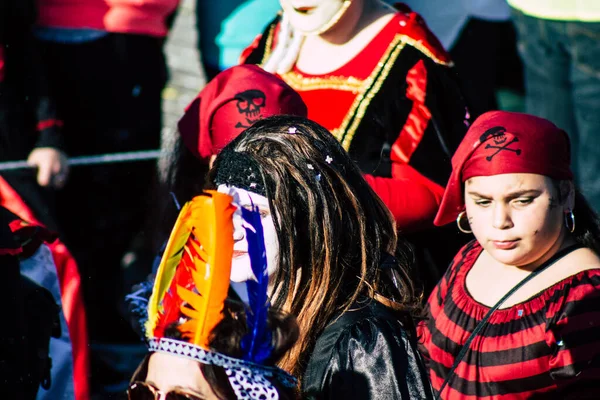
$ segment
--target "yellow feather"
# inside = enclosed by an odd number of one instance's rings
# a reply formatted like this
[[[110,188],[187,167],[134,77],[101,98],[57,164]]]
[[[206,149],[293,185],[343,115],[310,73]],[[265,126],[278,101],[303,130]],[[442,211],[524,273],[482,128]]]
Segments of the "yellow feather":
[[[189,268],[196,290],[193,292],[180,286],[177,287],[177,295],[187,304],[181,307],[181,312],[190,319],[178,328],[191,343],[207,348],[211,331],[222,318],[223,305],[227,296],[233,251],[233,226],[232,217],[236,208],[231,204],[232,198],[228,195],[208,190],[209,196],[197,196],[183,207],[170,237],[158,270],[153,292],[149,304],[149,315],[147,331],[152,336],[160,314],[164,312],[161,308],[161,303],[174,277],[178,266],[182,268]],[[192,265],[184,266],[181,260],[184,251],[191,255]],[[192,233],[195,240],[189,238]]]
[[[162,257],[159,266],[148,306],[148,319],[146,323],[146,332],[148,337],[151,337],[158,320],[160,308],[160,304],[174,276],[177,267],[183,255],[183,249],[188,239],[191,232],[190,226],[186,222],[190,216],[192,202],[188,202],[182,208],[173,228]]]

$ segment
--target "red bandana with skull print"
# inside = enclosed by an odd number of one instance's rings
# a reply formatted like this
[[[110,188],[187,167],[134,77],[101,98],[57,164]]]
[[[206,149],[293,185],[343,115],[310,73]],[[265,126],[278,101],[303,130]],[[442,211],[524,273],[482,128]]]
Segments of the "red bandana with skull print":
[[[500,111],[493,111],[481,115],[471,126],[462,141],[452,159],[453,170],[445,191],[441,204],[434,223],[439,226],[452,222],[464,208],[462,184],[471,177],[480,176],[488,176],[512,173],[530,173],[543,175],[560,180],[571,180],[573,176],[570,167],[570,143],[567,134],[549,121],[535,116],[519,113]]]
[[[207,84],[194,101],[187,107],[184,115],[178,123],[179,132],[187,148],[199,158],[207,162],[210,157],[216,154],[244,130],[259,120],[273,115],[288,114],[306,117],[307,109],[299,94],[297,93],[282,80],[254,65],[238,65],[223,71]]]

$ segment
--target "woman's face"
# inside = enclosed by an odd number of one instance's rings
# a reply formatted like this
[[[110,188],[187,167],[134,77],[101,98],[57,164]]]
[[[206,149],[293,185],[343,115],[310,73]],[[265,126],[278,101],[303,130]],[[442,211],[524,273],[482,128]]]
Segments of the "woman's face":
[[[473,177],[465,182],[465,197],[466,211],[473,234],[482,246],[495,260],[506,265],[523,266],[532,264],[539,260],[554,246],[560,245],[559,241],[563,227],[564,205],[559,202],[559,194],[549,178],[536,174],[516,173],[490,176]]]
[[[304,33],[309,33],[318,31],[330,22],[342,8],[344,0],[279,0],[284,11],[290,20],[291,25],[296,29]]]
[[[250,209],[254,206],[258,207],[260,213],[264,236],[266,251],[268,275],[271,276],[277,269],[279,245],[275,228],[269,206],[268,199],[264,196],[231,186],[225,185],[219,185],[217,189],[219,192],[228,194],[234,198],[234,204],[240,207]],[[246,224],[240,213],[236,212],[233,217],[234,231],[234,249],[232,263],[231,280],[235,282],[244,282],[248,280],[256,280],[251,268],[245,229]]]
[[[148,371],[146,379],[146,383],[164,393],[171,391],[175,391],[182,394],[188,394],[200,399],[218,400],[218,398],[203,375],[198,362],[179,356],[158,352],[151,355],[148,365]]]

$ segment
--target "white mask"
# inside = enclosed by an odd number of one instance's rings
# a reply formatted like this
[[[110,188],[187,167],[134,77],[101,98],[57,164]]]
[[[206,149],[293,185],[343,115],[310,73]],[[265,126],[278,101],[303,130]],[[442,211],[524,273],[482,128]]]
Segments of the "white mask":
[[[295,29],[304,34],[320,34],[331,28],[340,18],[350,4],[350,0],[280,0],[280,3],[291,24]]]
[[[268,199],[264,196],[239,188],[222,184],[218,186],[217,191],[232,196],[234,199],[233,203],[238,207],[243,207],[249,209],[253,206],[258,207],[261,214],[261,220],[263,228],[265,246],[266,251],[268,276],[271,276],[277,269],[279,246],[276,232],[269,206]],[[244,282],[248,280],[256,280],[251,268],[250,259],[248,253],[248,245],[246,239],[245,222],[242,217],[240,212],[235,212],[233,217],[234,233],[234,244],[231,275],[230,279],[234,282]]]

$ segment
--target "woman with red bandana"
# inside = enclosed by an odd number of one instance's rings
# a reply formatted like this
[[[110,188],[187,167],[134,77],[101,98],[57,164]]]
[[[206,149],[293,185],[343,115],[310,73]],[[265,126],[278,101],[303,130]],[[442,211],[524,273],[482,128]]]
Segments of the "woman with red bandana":
[[[188,106],[178,123],[178,137],[175,145],[175,149],[167,169],[166,189],[174,195],[178,202],[182,204],[190,200],[201,192],[210,165],[218,153],[232,140],[258,120],[274,115],[285,114],[303,116],[307,116],[307,108],[299,95],[282,80],[254,65],[239,65],[227,69],[219,74],[205,86]],[[177,215],[171,196],[167,193],[157,196],[167,201],[164,221],[160,221],[161,226],[171,227]],[[168,232],[163,232],[159,239],[162,242]]]
[[[245,63],[259,64],[268,71],[276,73],[302,96],[308,108],[308,118],[327,128],[341,143],[360,167],[369,183],[393,213],[399,230],[411,234],[408,238],[419,250],[420,259],[433,268],[424,278],[433,286],[462,242],[454,244],[458,238],[456,230],[432,230],[432,223],[451,170],[450,159],[466,130],[469,117],[462,96],[455,80],[456,76],[450,57],[419,15],[404,6],[397,10],[377,0],[280,0],[284,12],[274,20],[242,57]],[[445,244],[427,252],[432,242],[432,234],[436,242]]]
[[[154,208],[159,210],[158,215],[151,215],[152,223],[155,227],[154,238],[156,247],[163,251],[171,228],[175,222],[178,214],[178,206],[186,203],[202,192],[210,166],[217,155],[228,143],[257,121],[274,115],[285,114],[305,117],[307,113],[306,106],[299,95],[283,81],[274,75],[254,65],[238,65],[222,71],[205,86],[188,106],[178,123],[178,135],[168,164],[166,182],[153,196],[159,204]],[[146,313],[146,298],[149,296],[160,257],[155,260],[152,276],[148,280],[133,287],[134,292],[126,297],[134,328],[139,334],[141,329],[139,319],[144,320]]]
[[[453,171],[435,221],[438,226],[456,221],[460,230],[474,233],[475,239],[460,251],[429,299],[427,319],[419,326],[433,386],[443,399],[584,399],[600,397],[600,227],[598,218],[574,186],[571,170],[570,145],[567,134],[548,121],[531,115],[496,111],[484,114],[472,125],[452,160]]]

